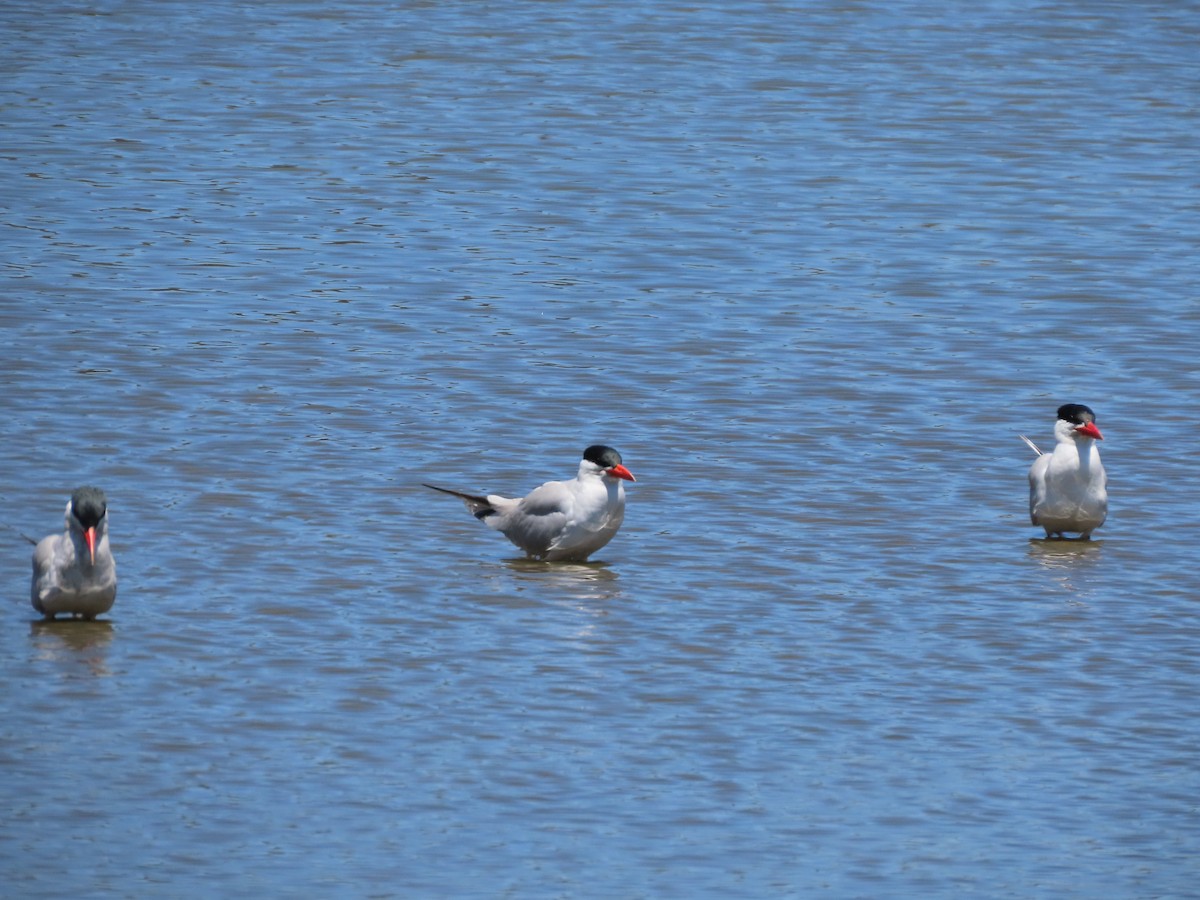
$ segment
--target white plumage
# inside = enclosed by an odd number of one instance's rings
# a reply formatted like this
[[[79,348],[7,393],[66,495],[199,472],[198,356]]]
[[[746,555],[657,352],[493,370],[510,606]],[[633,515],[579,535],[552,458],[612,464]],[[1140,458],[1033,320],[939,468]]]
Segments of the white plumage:
[[[1065,537],[1067,533],[1079,533],[1081,539],[1090,539],[1091,533],[1105,522],[1107,511],[1107,478],[1096,443],[1104,438],[1095,424],[1095,416],[1091,409],[1080,404],[1066,404],[1059,408],[1055,429],[1056,444],[1052,452],[1042,452],[1028,437],[1020,436],[1039,455],[1029,470],[1031,523],[1044,529],[1047,537]]]

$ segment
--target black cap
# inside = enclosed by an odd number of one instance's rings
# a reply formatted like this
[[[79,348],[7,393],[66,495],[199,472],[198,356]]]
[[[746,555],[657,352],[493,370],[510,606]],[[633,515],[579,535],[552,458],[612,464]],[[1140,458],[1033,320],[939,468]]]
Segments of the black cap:
[[[1065,404],[1058,409],[1057,414],[1058,418],[1069,422],[1076,425],[1082,425],[1095,422],[1095,413],[1088,407],[1081,404]]]
[[[105,493],[99,488],[85,486],[77,489],[73,492],[71,499],[71,509],[74,516],[85,529],[97,526],[102,518],[106,515],[107,503]]]
[[[583,452],[583,459],[593,463],[602,468],[611,468],[622,463],[622,458],[619,452],[608,446],[596,444],[589,447]]]

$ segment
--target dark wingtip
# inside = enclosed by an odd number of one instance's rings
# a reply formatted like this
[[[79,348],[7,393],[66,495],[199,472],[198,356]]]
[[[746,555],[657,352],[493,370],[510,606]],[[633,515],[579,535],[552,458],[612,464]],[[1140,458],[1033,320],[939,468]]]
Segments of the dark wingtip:
[[[486,497],[479,496],[440,487],[423,482],[422,485],[433,490],[451,495],[463,500],[470,506],[477,505],[481,507],[480,509],[471,509],[472,513],[476,518],[481,520],[495,513],[495,508],[491,506]]]

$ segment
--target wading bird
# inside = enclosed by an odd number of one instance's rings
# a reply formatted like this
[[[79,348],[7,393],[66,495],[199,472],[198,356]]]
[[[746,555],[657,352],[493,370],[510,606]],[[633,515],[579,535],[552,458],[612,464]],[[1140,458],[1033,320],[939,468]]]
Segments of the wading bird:
[[[1107,512],[1107,478],[1096,443],[1104,438],[1095,423],[1095,415],[1089,407],[1079,404],[1065,404],[1058,409],[1054,432],[1056,444],[1052,452],[1043,452],[1026,435],[1019,436],[1039,455],[1029,470],[1030,496],[1030,515],[1032,524],[1044,528],[1047,537],[1065,537],[1067,532],[1079,533],[1080,539],[1089,540],[1092,532],[1104,523]]]
[[[32,560],[31,602],[35,610],[51,621],[59,613],[67,613],[90,620],[110,609],[115,601],[117,583],[115,563],[108,540],[107,500],[103,491],[94,487],[79,487],[72,495],[66,507],[64,533],[47,536],[36,544]]]
[[[582,561],[608,543],[617,532],[623,520],[625,499],[622,481],[635,481],[634,475],[622,464],[621,455],[611,447],[595,444],[585,450],[576,476],[573,480],[546,482],[523,498],[511,499],[495,495],[479,496],[426,484],[429,488],[461,498],[475,517],[504,535],[530,558],[549,561]]]

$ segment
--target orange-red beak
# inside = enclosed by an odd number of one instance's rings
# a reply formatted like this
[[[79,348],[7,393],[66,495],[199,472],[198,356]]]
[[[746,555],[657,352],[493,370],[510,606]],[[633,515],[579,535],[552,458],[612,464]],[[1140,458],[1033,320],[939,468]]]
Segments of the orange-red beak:
[[[636,480],[632,473],[622,464],[617,465],[606,469],[606,474],[622,479],[635,482]]]
[[[1097,426],[1093,422],[1089,422],[1079,426],[1078,425],[1076,430],[1081,433],[1097,440],[1103,440],[1103,436]]]
[[[94,565],[95,555],[96,530],[94,526],[89,528],[85,531],[84,536],[88,546],[91,564]]]

